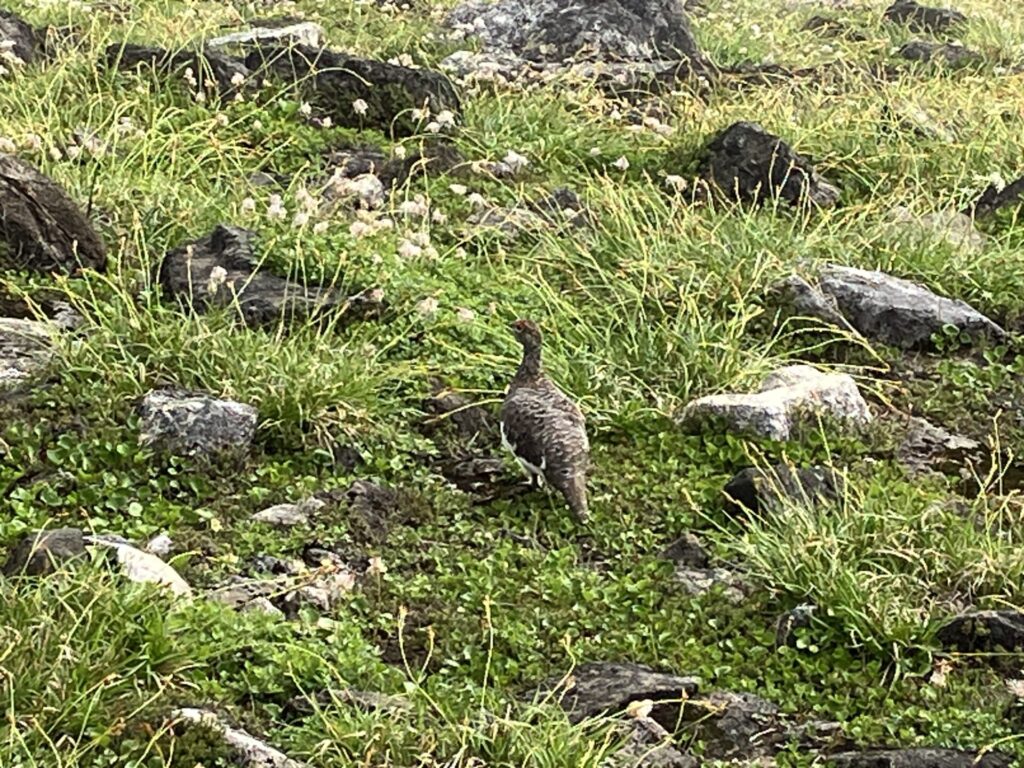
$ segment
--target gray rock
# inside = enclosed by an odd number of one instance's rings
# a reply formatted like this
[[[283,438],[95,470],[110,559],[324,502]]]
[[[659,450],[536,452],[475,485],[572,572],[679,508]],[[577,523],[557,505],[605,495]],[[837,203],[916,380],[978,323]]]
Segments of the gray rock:
[[[601,768],[698,768],[700,762],[694,757],[684,754],[673,746],[670,733],[650,717],[638,716],[631,721],[629,740],[625,746],[611,755],[602,762]]]
[[[246,57],[246,67],[295,87],[305,101],[323,115],[330,116],[336,125],[357,128],[374,127],[390,135],[405,136],[421,132],[426,121],[416,120],[414,113],[426,107],[433,116],[447,110],[457,117],[461,114],[461,104],[457,92],[445,75],[431,70],[406,67],[302,45],[259,48]],[[366,109],[358,112],[352,105],[359,100],[365,103]]]
[[[1013,610],[980,610],[966,613],[956,617],[940,629],[936,636],[944,648],[965,653],[989,653],[1001,650],[1012,651],[1024,650],[1024,612]]]
[[[1011,205],[1018,204],[1024,199],[1024,176],[1007,183],[994,182],[988,185],[975,200],[961,212],[967,215],[976,218],[986,217],[991,215],[1001,208]]]
[[[777,464],[767,469],[752,467],[746,468],[735,475],[723,489],[725,500],[725,511],[732,515],[739,516],[748,513],[755,515],[777,509],[787,503],[791,503],[805,506],[836,502],[843,494],[845,485],[841,474],[830,468],[821,466],[802,467],[798,468],[785,464]]]
[[[381,544],[387,537],[391,521],[399,510],[398,497],[396,491],[366,480],[357,480],[344,492],[344,501],[349,514],[348,522],[351,532],[358,540]]]
[[[140,410],[142,420],[140,442],[145,445],[156,445],[162,449],[187,455],[210,454],[234,450],[246,450],[254,438],[258,413],[252,406],[229,400],[221,400],[205,394],[172,389],[152,390],[143,399]]]
[[[790,315],[817,319],[843,330],[855,332],[839,310],[834,297],[827,295],[798,275],[792,275],[771,286],[770,293],[772,302],[786,309]]]
[[[205,44],[207,50],[234,46],[245,47],[267,44],[284,45],[301,45],[319,48],[323,46],[325,39],[325,32],[321,26],[313,22],[298,22],[271,26],[256,22],[248,29],[220,36],[207,40]]]
[[[106,247],[88,219],[63,188],[23,160],[11,155],[0,153],[0,234],[6,242],[6,248],[0,248],[0,266],[34,271],[73,274],[85,267],[101,271],[106,267]]]
[[[24,64],[31,63],[35,60],[39,51],[40,43],[35,29],[23,19],[12,12],[5,10],[0,10],[0,67],[5,63],[3,54],[6,50]]]
[[[600,0],[585,2],[578,0],[499,0],[495,3],[472,1],[457,6],[445,19],[448,26],[478,38],[486,50],[513,54],[529,61],[558,63],[582,55],[600,59],[636,61],[689,58],[699,59],[701,55],[681,3],[676,0]]]
[[[760,203],[777,197],[792,205],[810,204],[824,208],[833,206],[839,199],[839,190],[816,172],[809,159],[795,152],[779,137],[769,133],[756,123],[740,121],[730,126],[708,144],[697,173],[712,190],[731,200]]]
[[[191,587],[171,566],[164,562],[156,555],[139,549],[118,537],[102,536],[85,536],[85,544],[112,549],[124,576],[133,582],[155,584],[180,597],[189,597],[193,594]]]
[[[988,338],[997,340],[1005,337],[1005,332],[991,320],[964,302],[939,296],[922,285],[877,271],[830,265],[824,269],[818,280],[818,289],[832,300],[851,326],[866,338],[904,349],[924,349],[933,347],[932,337],[950,325],[973,339]]]
[[[685,704],[683,719],[690,726],[684,726],[683,731],[691,733],[703,743],[705,757],[719,759],[742,759],[747,760],[772,755],[789,739],[790,729],[781,721],[779,709],[775,704],[750,693],[714,692],[706,696],[690,698]]]
[[[223,738],[224,742],[236,755],[239,765],[248,768],[307,768],[307,764],[292,759],[277,749],[254,737],[245,731],[228,726],[214,711],[192,708],[182,708],[174,711],[171,716],[179,723],[201,725],[217,733]]]
[[[924,6],[914,0],[896,0],[886,10],[883,15],[887,20],[904,25],[917,31],[942,32],[956,26],[964,24],[967,20],[963,14],[953,9]]]
[[[65,563],[86,555],[84,532],[76,528],[58,528],[25,535],[11,550],[2,570],[4,576],[22,575],[37,576],[51,573]]]
[[[698,538],[690,533],[686,533],[661,552],[660,557],[671,561],[680,566],[691,568],[707,568],[710,564],[710,557]]]
[[[958,44],[944,43],[939,43],[931,41],[910,41],[901,46],[897,53],[900,57],[909,61],[928,63],[932,62],[943,64],[953,68],[983,63],[984,59],[982,54],[974,50]]]
[[[311,516],[327,505],[322,501],[314,497],[295,504],[285,503],[272,506],[254,514],[251,519],[256,522],[282,527],[288,527],[307,524]]]
[[[681,586],[686,593],[695,597],[707,594],[717,590],[726,601],[735,605],[744,601],[747,597],[750,587],[740,575],[728,569],[719,567],[711,567],[699,568],[681,565],[674,570],[673,581]]]
[[[253,246],[254,232],[222,223],[210,235],[168,252],[159,264],[156,277],[164,292],[177,300],[184,308],[201,313],[215,308],[236,307],[243,322],[251,326],[264,327],[280,322],[332,316],[343,325],[348,322],[379,316],[384,307],[382,292],[372,288],[348,297],[329,287],[305,286],[261,269]]]
[[[833,768],[1009,768],[1013,763],[1011,756],[995,751],[971,752],[947,749],[909,748],[907,749],[877,749],[858,752],[845,752],[833,755],[824,764]]]
[[[46,365],[52,357],[51,333],[46,323],[32,320],[0,317],[0,390],[24,382]]]
[[[554,695],[568,715],[569,720],[574,723],[605,714],[618,714],[633,702],[649,700],[654,704],[649,716],[667,730],[673,731],[680,717],[683,699],[696,694],[700,681],[694,677],[682,677],[671,674],[657,672],[646,666],[628,663],[599,662],[580,665],[564,683],[562,677],[552,678],[542,683],[538,692],[542,696]]]
[[[958,474],[967,469],[969,464],[983,458],[981,454],[982,445],[975,440],[954,434],[919,417],[911,417],[907,432],[897,452],[897,459],[913,473],[938,472],[945,474]]]
[[[808,365],[793,365],[778,370],[767,377],[758,393],[714,395],[700,398],[687,405],[678,420],[683,429],[699,430],[711,422],[721,423],[730,432],[781,441],[788,440],[799,425],[816,421],[814,417],[825,416],[847,424],[861,425],[870,421],[872,416],[852,377],[845,374],[824,373]]]

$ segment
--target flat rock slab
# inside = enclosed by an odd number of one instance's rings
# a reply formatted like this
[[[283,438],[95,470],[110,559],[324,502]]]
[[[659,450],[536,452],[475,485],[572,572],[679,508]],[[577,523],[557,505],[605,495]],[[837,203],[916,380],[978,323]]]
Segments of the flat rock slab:
[[[777,370],[766,378],[759,392],[748,394],[726,394],[703,397],[688,404],[677,421],[683,428],[696,431],[712,423],[720,424],[729,432],[780,441],[788,440],[799,424],[815,423],[817,416],[825,416],[847,424],[860,425],[869,422],[873,416],[850,375],[825,373],[806,365],[794,365]]]
[[[985,58],[981,53],[959,44],[943,43],[916,40],[905,43],[899,48],[897,55],[904,59],[915,62],[944,64],[954,68],[983,63]]]
[[[344,322],[378,316],[384,308],[382,293],[372,289],[348,297],[333,289],[302,285],[264,270],[257,271],[259,262],[254,249],[254,232],[222,223],[210,235],[168,252],[159,264],[156,279],[167,295],[178,300],[183,307],[202,313],[214,308],[237,307],[242,322],[255,327],[265,327],[281,321],[290,321],[330,315],[343,315]]]
[[[225,723],[215,712],[194,708],[181,708],[172,713],[173,718],[180,723],[204,726],[220,736],[224,742],[235,754],[238,760],[238,765],[248,768],[308,768],[308,764],[291,759],[287,755],[243,730],[234,728]]]
[[[955,26],[964,24],[967,20],[966,16],[955,9],[931,7],[922,5],[914,0],[897,0],[886,9],[883,15],[885,19],[908,27],[915,30],[933,32],[944,32]]]
[[[140,410],[142,420],[140,442],[145,445],[154,445],[171,452],[192,455],[208,454],[247,449],[254,438],[257,421],[257,411],[252,406],[203,394],[171,389],[149,391],[142,402]]]
[[[29,379],[49,362],[52,356],[51,341],[51,332],[46,323],[39,321],[25,319],[0,317],[0,390],[10,386],[19,384]]]
[[[741,471],[728,482],[723,490],[726,511],[731,515],[757,514],[779,508],[787,503],[805,506],[836,502],[842,496],[845,486],[842,476],[833,469],[821,466],[795,467],[785,464],[778,464],[766,469],[751,467]]]
[[[294,87],[315,110],[331,118],[336,125],[355,128],[374,127],[392,136],[406,136],[421,132],[430,118],[419,120],[414,115],[425,108],[431,117],[448,110],[456,119],[461,113],[461,104],[455,88],[445,75],[432,70],[406,67],[370,59],[363,59],[325,49],[296,45],[285,47],[263,47],[250,53],[245,62],[249,69],[272,77]],[[360,109],[353,108],[361,101]]]
[[[599,662],[581,665],[573,671],[565,687],[560,687],[563,678],[552,678],[542,683],[538,692],[543,696],[550,694],[561,696],[560,703],[572,723],[607,714],[612,715],[620,713],[632,702],[649,700],[654,703],[650,717],[671,732],[679,721],[683,699],[695,695],[700,683],[699,679],[658,672],[646,666],[628,663]]]
[[[741,121],[731,125],[708,144],[698,170],[698,175],[716,192],[727,199],[742,202],[759,203],[778,198],[792,205],[810,204],[822,208],[832,207],[839,199],[839,190],[817,173],[809,159],[795,151],[779,137],[768,132],[756,123]]]
[[[37,272],[73,274],[85,267],[101,271],[106,267],[106,246],[86,216],[61,186],[24,161],[12,155],[0,153],[0,235],[6,242],[6,246],[0,246],[0,266]]]
[[[65,563],[86,555],[84,532],[76,528],[59,528],[27,534],[12,548],[2,569],[3,575],[8,576],[20,575],[37,576],[51,573]]]
[[[980,753],[946,749],[912,748],[908,749],[879,749],[856,752],[845,752],[831,756],[824,765],[835,768],[1010,768],[1013,762],[1011,757],[1002,753],[990,751]]]
[[[853,330],[871,340],[904,349],[934,349],[934,336],[952,327],[968,338],[998,340],[1005,337],[1005,331],[988,318],[964,302],[937,295],[923,285],[881,272],[828,264],[820,273],[815,286],[794,275],[773,289],[778,301],[790,312],[818,319],[845,329]]]
[[[115,43],[107,47],[101,61],[102,67],[128,71],[133,71],[143,68],[148,68],[163,76],[179,74],[190,67],[197,82],[205,86],[208,79],[212,79],[213,90],[223,98],[229,98],[251,86],[250,79],[252,74],[243,62],[236,58],[216,50],[187,50],[173,51],[163,48],[125,43]]]
[[[983,459],[982,446],[978,441],[952,433],[919,417],[910,418],[906,434],[897,451],[898,460],[913,473],[938,472],[945,474],[958,474],[972,463]]]
[[[536,62],[560,63],[579,56],[606,60],[631,61],[690,58],[700,58],[700,51],[681,3],[676,0],[500,0],[496,2],[466,2],[453,9],[446,19],[447,26],[479,39],[486,50],[509,53]]]
[[[137,548],[131,544],[116,537],[98,536],[86,536],[86,543],[93,546],[110,548],[124,576],[133,582],[155,584],[180,597],[190,597],[192,593],[191,586],[168,564],[155,554]]]
[[[285,23],[278,25],[271,25],[261,22],[254,22],[250,28],[212,38],[205,42],[205,48],[210,49],[224,48],[233,46],[248,47],[272,44],[277,45],[302,45],[318,48],[323,46],[325,41],[325,30],[317,23],[305,21],[297,21],[292,23]]]
[[[938,631],[937,638],[944,648],[966,653],[1024,650],[1024,612],[1012,610],[985,610],[966,613],[956,617]]]

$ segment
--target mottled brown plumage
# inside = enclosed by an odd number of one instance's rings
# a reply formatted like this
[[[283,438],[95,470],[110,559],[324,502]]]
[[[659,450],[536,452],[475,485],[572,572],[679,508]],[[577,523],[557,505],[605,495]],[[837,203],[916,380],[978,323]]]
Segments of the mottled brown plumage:
[[[532,482],[550,485],[562,494],[576,518],[582,523],[588,516],[586,475],[589,465],[589,444],[581,411],[543,372],[541,357],[542,337],[539,329],[533,321],[520,319],[511,324],[511,328],[523,347],[522,361],[512,381],[501,409],[501,428],[502,440],[530,476]]]

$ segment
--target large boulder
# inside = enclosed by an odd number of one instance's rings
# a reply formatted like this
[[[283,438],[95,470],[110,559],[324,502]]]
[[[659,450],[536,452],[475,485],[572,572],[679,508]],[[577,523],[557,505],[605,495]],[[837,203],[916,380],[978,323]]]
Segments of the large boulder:
[[[816,422],[816,417],[823,416],[848,424],[859,425],[869,422],[873,417],[853,378],[846,374],[825,373],[807,365],[795,365],[782,368],[767,376],[759,392],[747,394],[725,394],[702,397],[688,404],[677,421],[685,429],[697,431],[714,422],[733,433],[782,441],[788,440],[799,425]]]
[[[245,451],[254,438],[257,421],[257,411],[252,406],[229,400],[222,400],[206,394],[173,389],[163,389],[149,392],[142,401],[140,411],[142,420],[140,442],[146,445],[154,445],[169,452],[190,455],[205,455],[231,451]]]
[[[687,58],[700,59],[700,51],[681,2],[674,0],[501,0],[492,3],[472,0],[456,7],[447,18],[447,25],[478,38],[486,50],[513,54],[531,61],[557,63],[580,56],[616,61],[669,60]]]
[[[914,0],[896,0],[886,10],[883,15],[885,19],[919,31],[944,32],[955,26],[962,25],[967,21],[966,16],[955,9],[924,6]]]
[[[22,574],[30,576],[44,575],[52,572],[63,564],[86,555],[84,532],[76,528],[59,528],[27,534],[12,548],[2,569],[3,576],[12,576]]]
[[[784,141],[755,123],[742,121],[733,124],[714,138],[707,146],[698,173],[711,189],[730,200],[758,203],[778,198],[792,205],[810,204],[824,208],[833,206],[839,199],[839,190],[818,174],[808,158],[796,152]]]
[[[359,128],[374,127],[393,136],[411,135],[421,131],[428,120],[416,117],[424,109],[431,115],[449,111],[455,119],[461,112],[460,100],[452,84],[444,74],[427,69],[407,67],[302,45],[258,48],[246,57],[246,66],[294,87],[313,108],[340,126]]]
[[[815,287],[799,278],[789,280],[775,290],[790,310],[847,328],[851,328],[868,339],[904,349],[928,349],[934,346],[933,337],[951,326],[962,335],[977,340],[983,338],[1002,339],[1006,334],[996,323],[964,302],[937,295],[923,285],[880,272],[830,264],[823,269]]]
[[[24,161],[12,155],[0,153],[0,235],[6,243],[0,243],[0,266],[42,272],[74,273],[84,268],[103,270],[106,265],[106,247],[86,216],[61,186]]]
[[[1013,763],[1012,758],[1006,754],[994,751],[972,752],[948,749],[910,748],[906,749],[876,749],[857,752],[845,752],[831,756],[825,764],[834,768],[1009,768]]]
[[[184,307],[202,313],[213,308],[237,307],[242,320],[250,326],[268,326],[282,320],[299,320],[322,315],[343,315],[346,320],[375,316],[383,310],[382,292],[371,289],[352,296],[347,296],[331,288],[302,285],[264,270],[257,271],[259,261],[253,245],[254,232],[222,223],[211,234],[168,252],[159,264],[156,278],[167,295],[176,298]]]
[[[682,713],[683,700],[696,694],[700,682],[698,678],[681,676],[658,672],[646,666],[628,663],[599,662],[581,665],[574,670],[566,681],[563,677],[553,677],[541,684],[539,691],[540,696],[554,695],[566,711],[571,722],[578,723],[588,718],[621,713],[630,703],[650,700],[653,706],[649,716],[669,731],[674,731]]]

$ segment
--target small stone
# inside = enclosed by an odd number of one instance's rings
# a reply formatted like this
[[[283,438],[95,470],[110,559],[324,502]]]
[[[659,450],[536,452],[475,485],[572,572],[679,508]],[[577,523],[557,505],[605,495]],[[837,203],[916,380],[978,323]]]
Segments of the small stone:
[[[958,474],[967,469],[970,463],[981,460],[981,444],[975,440],[954,434],[919,417],[911,417],[907,432],[897,452],[897,456],[901,463],[913,473],[938,472],[945,474]]]
[[[684,732],[689,731],[704,744],[704,757],[719,759],[736,759],[749,760],[773,755],[789,738],[790,729],[783,724],[778,707],[773,703],[751,693],[736,693],[720,691],[699,697],[692,697],[685,702],[683,720],[691,725],[684,727]]]
[[[721,422],[730,432],[780,441],[788,440],[798,425],[808,420],[814,422],[814,416],[827,416],[849,425],[864,425],[873,418],[854,380],[847,374],[825,373],[807,365],[793,365],[778,370],[767,377],[758,393],[713,395],[697,399],[686,406],[678,420],[683,429],[698,430],[713,421]]]
[[[710,557],[698,538],[690,533],[686,533],[661,552],[660,557],[671,561],[680,566],[692,568],[707,568],[710,563]]]
[[[125,577],[134,582],[155,584],[166,589],[175,595],[181,597],[188,597],[192,595],[192,588],[175,570],[156,555],[139,549],[117,537],[99,536],[86,536],[85,541],[90,545],[106,547],[112,549]]]
[[[146,546],[146,551],[164,559],[169,555],[173,548],[173,541],[167,534],[161,533],[149,541]]]
[[[901,46],[897,53],[900,57],[909,61],[927,63],[934,62],[956,68],[984,62],[984,55],[974,50],[958,44],[944,43],[939,43],[931,41],[910,41]]]
[[[886,10],[883,14],[884,18],[895,23],[899,23],[917,31],[944,32],[954,26],[962,25],[967,21],[966,17],[958,11],[953,9],[924,6],[914,0],[896,0]]]
[[[795,630],[809,628],[811,624],[816,607],[812,604],[802,604],[780,615],[776,621],[775,636],[775,648],[796,647]]]
[[[689,595],[698,597],[717,590],[726,601],[733,605],[741,603],[746,599],[749,587],[741,576],[730,570],[720,567],[696,568],[680,565],[675,570],[673,574],[673,581],[679,585]]]
[[[6,387],[23,383],[45,367],[52,357],[52,344],[51,331],[44,322],[25,319],[0,317],[0,391]]]
[[[49,574],[66,563],[86,555],[84,532],[79,528],[59,528],[25,535],[10,552],[2,570],[3,575],[12,576],[23,574],[29,576],[37,576]]]
[[[254,438],[258,413],[252,406],[229,400],[221,400],[206,394],[170,389],[150,391],[141,403],[142,428],[139,441],[145,445],[155,445],[167,450],[188,455],[209,454],[232,450],[246,450]]]
[[[1013,610],[980,610],[969,612],[956,617],[939,630],[936,637],[944,648],[965,653],[993,653],[1001,650],[1010,651],[1024,650],[1024,612]]]
[[[944,242],[956,249],[977,253],[982,250],[986,242],[985,236],[974,228],[973,221],[965,214],[951,210],[946,210],[920,215],[914,215],[906,207],[896,207],[890,211],[889,218],[896,226],[919,237]]]
[[[311,498],[297,504],[283,504],[275,505],[254,514],[251,519],[256,522],[282,527],[287,527],[307,524],[311,515],[323,508],[325,503],[315,498]]]

